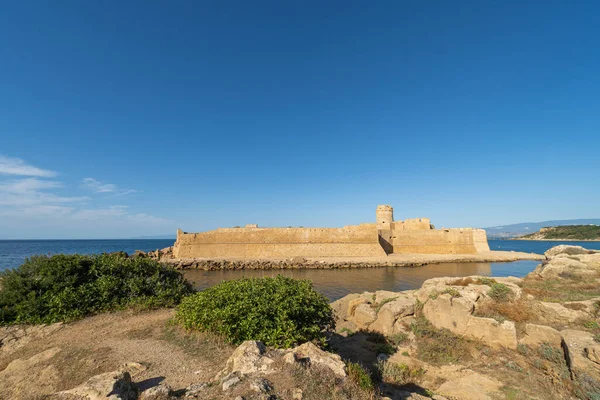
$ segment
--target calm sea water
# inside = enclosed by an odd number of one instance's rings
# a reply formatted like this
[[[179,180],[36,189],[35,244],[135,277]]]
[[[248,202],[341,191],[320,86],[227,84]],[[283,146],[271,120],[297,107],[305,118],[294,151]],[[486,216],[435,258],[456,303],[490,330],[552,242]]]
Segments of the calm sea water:
[[[539,262],[535,261],[519,261],[508,263],[456,263],[434,264],[414,268],[386,267],[328,270],[253,270],[229,271],[204,271],[194,270],[186,271],[186,277],[199,289],[204,289],[225,280],[247,277],[273,276],[280,274],[291,277],[312,280],[315,289],[326,295],[329,299],[334,300],[355,292],[382,290],[398,291],[417,288],[427,279],[440,276],[465,276],[472,275],[495,276],[514,276],[521,277],[532,271]],[[17,267],[28,257],[38,254],[78,253],[93,254],[105,252],[124,251],[132,253],[136,250],[148,251],[173,245],[173,239],[155,239],[153,240],[46,240],[0,241],[0,270]],[[502,250],[541,253],[558,244],[580,245],[587,248],[600,250],[600,242],[560,242],[489,240],[490,250]]]

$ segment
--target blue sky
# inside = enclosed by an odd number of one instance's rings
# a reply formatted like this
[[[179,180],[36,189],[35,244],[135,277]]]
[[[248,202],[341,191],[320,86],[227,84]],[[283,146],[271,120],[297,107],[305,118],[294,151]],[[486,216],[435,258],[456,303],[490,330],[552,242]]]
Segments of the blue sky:
[[[272,1],[106,1],[26,1],[5,3],[0,17],[0,238],[114,238],[174,233],[176,228],[193,231],[254,223],[265,226],[337,226],[373,221],[376,204],[393,204],[396,218],[427,216],[439,227],[490,226],[526,221],[600,217],[600,156],[600,23],[600,6],[597,2],[383,1],[290,2]]]

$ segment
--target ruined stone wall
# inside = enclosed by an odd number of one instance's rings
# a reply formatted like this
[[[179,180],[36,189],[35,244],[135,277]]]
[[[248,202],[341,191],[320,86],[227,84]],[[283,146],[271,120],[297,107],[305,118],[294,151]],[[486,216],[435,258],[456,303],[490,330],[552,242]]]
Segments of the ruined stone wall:
[[[224,228],[202,233],[184,233],[179,230],[173,252],[175,258],[272,258],[317,257],[386,256],[386,254],[379,242],[376,224],[363,224],[355,226],[347,226],[343,228]]]
[[[485,231],[477,229],[465,228],[460,229],[420,230],[394,230],[392,236],[393,252],[396,254],[477,254],[484,251],[489,251]]]
[[[403,221],[395,221],[393,224],[393,230],[431,230],[431,226],[430,219],[426,218],[416,218],[412,219],[407,219]]]

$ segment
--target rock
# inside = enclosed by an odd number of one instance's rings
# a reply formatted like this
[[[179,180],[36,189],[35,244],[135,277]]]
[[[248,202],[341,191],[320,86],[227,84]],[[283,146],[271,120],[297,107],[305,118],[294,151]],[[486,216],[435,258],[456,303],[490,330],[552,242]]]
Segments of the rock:
[[[239,377],[235,376],[231,376],[224,380],[222,384],[222,390],[225,391],[229,390],[231,388],[236,385],[241,381]]]
[[[591,267],[587,264],[571,258],[560,257],[556,257],[549,262],[536,269],[532,274],[536,274],[543,278],[555,278],[559,277],[567,279],[572,279],[574,278],[579,279],[597,275],[599,271],[596,269]]]
[[[193,384],[186,388],[184,397],[190,397],[194,398],[199,396],[205,391],[208,386],[208,383],[196,383],[198,384]]]
[[[580,246],[564,245],[559,245],[551,248],[543,254],[549,259],[550,259],[560,254],[573,255],[584,254],[588,254],[589,252],[588,250]]]
[[[292,399],[295,400],[302,400],[303,398],[303,393],[302,389],[298,388],[294,388],[292,391]]]
[[[369,304],[370,302],[369,300],[362,296],[356,298],[351,300],[348,302],[347,315],[347,320],[350,317],[355,315],[355,311],[358,306],[364,304]]]
[[[82,400],[137,400],[137,390],[132,382],[130,372],[122,370],[118,370],[94,376],[83,384],[70,390],[59,392],[57,395],[75,396]]]
[[[354,293],[355,294],[350,294],[338,300],[337,300],[330,304],[335,316],[341,321],[346,320],[348,316],[349,306],[350,301],[354,300],[360,297],[360,294]]]
[[[600,379],[600,369],[594,359],[595,355],[591,353],[598,350],[597,349],[598,344],[590,333],[572,329],[565,329],[560,332],[563,338],[564,343],[568,351],[564,353],[569,356],[567,357],[568,363],[572,370],[583,370],[596,379]]]
[[[372,308],[370,304],[364,303],[358,305],[355,309],[353,318],[353,322],[357,325],[358,329],[364,330],[368,329],[370,324],[376,320],[377,316],[376,310]]]
[[[375,298],[374,303],[378,304],[385,300],[398,297],[401,294],[397,292],[393,292],[389,291],[380,290],[375,292]]]
[[[255,380],[250,384],[250,388],[254,391],[258,393],[267,393],[271,391],[272,391],[273,387],[271,383],[267,380],[263,378],[259,378]]]
[[[284,362],[291,363],[299,362],[308,364],[311,366],[316,366],[325,368],[331,370],[336,375],[340,377],[347,377],[345,364],[339,355],[326,352],[320,349],[312,343],[307,342],[289,351],[283,358]]]
[[[490,377],[482,375],[469,369],[461,371],[461,378],[450,380],[442,384],[436,391],[440,395],[463,400],[490,400],[493,398],[489,395],[498,395],[499,390],[504,385],[499,381]]]
[[[525,334],[519,343],[527,345],[536,348],[543,343],[547,343],[555,348],[561,348],[562,337],[560,333],[556,330],[550,327],[541,325],[529,324],[525,324]]]
[[[170,396],[171,388],[163,384],[157,386],[149,388],[141,393],[138,400],[171,400],[173,397]]]
[[[597,364],[600,364],[600,345],[591,345],[589,346],[584,348],[584,353],[587,358]]]
[[[13,359],[0,373],[0,398],[31,398],[36,397],[32,393],[41,394],[39,393],[49,394],[57,390],[56,384],[59,380],[60,374],[56,366],[53,365],[43,366],[62,350],[58,347],[54,347],[45,350],[30,357],[21,359]]]
[[[568,325],[576,321],[589,318],[589,314],[584,311],[567,308],[559,303],[545,302],[536,302],[533,307],[535,312],[540,318],[541,320],[554,325],[559,324]]]
[[[503,347],[515,349],[517,344],[515,324],[511,321],[505,321],[502,323],[490,318],[486,318],[476,317],[472,315],[474,308],[474,301],[465,297],[456,297],[452,298],[450,294],[441,294],[436,298],[428,300],[423,307],[423,312],[426,318],[437,328],[445,328],[456,334],[471,337],[479,340],[493,347]]]
[[[258,341],[245,341],[234,351],[227,361],[224,369],[217,375],[216,379],[219,380],[228,375],[234,373],[236,373],[242,376],[259,372],[264,373],[273,373],[271,366],[274,361],[271,358],[264,356],[266,349],[263,343]]]
[[[385,335],[391,335],[394,331],[394,325],[399,318],[414,314],[414,305],[415,299],[401,297],[383,305],[377,314],[377,318],[373,323],[369,325],[369,329],[373,331],[379,332]]]

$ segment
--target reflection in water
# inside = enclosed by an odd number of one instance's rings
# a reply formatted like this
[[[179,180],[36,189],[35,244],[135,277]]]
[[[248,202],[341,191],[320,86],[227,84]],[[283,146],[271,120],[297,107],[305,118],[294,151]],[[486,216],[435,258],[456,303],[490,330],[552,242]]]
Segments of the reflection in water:
[[[339,269],[266,270],[229,270],[217,271],[185,270],[185,277],[192,282],[197,290],[202,290],[225,280],[238,279],[244,277],[273,277],[279,274],[299,279],[308,279],[312,281],[315,289],[323,294],[333,301],[351,293],[380,290],[399,291],[419,288],[424,281],[431,278],[445,276],[467,276],[472,275],[495,276],[514,276],[521,277],[532,271],[539,262],[535,261],[520,261],[509,263],[455,263],[431,264],[420,267],[386,267]]]

